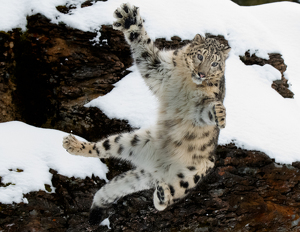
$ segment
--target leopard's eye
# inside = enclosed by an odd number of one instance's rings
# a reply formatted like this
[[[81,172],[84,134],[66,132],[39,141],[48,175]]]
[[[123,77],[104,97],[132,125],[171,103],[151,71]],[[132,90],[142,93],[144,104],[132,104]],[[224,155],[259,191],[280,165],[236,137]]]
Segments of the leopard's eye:
[[[203,60],[203,56],[200,54],[198,54],[197,57],[201,62]]]
[[[213,62],[212,65],[214,67],[215,67],[219,64],[217,62]]]

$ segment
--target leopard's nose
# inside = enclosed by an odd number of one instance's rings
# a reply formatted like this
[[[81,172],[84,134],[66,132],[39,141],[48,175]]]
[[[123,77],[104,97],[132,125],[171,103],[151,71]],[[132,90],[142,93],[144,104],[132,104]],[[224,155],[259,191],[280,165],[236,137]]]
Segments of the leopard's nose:
[[[204,73],[200,72],[198,74],[200,78],[205,78],[206,76]]]

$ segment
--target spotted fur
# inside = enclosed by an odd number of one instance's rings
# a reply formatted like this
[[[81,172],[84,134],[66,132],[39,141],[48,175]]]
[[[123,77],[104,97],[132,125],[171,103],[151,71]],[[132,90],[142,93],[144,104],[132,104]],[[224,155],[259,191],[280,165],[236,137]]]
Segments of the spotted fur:
[[[92,157],[107,158],[112,157],[132,162],[138,168],[120,175],[101,188],[95,195],[91,209],[90,223],[94,224],[100,222],[105,216],[107,207],[122,196],[145,189],[155,188],[153,200],[156,209],[162,210],[186,196],[208,172],[214,165],[214,156],[220,129],[225,127],[226,110],[222,102],[225,94],[225,82],[224,78],[225,62],[230,50],[228,46],[223,45],[214,39],[196,35],[191,43],[182,48],[171,51],[159,50],[148,36],[143,25],[143,21],[140,16],[138,8],[129,4],[124,4],[113,13],[116,20],[113,25],[114,29],[122,31],[131,47],[132,55],[141,74],[149,88],[159,99],[159,113],[156,125],[150,128],[137,130],[133,132],[110,136],[102,141],[95,143],[84,143],[79,141],[72,135],[65,137],[63,143],[64,148],[71,154]]]

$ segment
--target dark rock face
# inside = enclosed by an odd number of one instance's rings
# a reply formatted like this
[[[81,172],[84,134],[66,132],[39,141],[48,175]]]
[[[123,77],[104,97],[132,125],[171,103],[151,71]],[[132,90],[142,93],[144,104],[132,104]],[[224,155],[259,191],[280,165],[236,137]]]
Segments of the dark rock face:
[[[109,211],[112,231],[212,231],[216,232],[231,231],[300,231],[300,187],[299,162],[292,165],[279,165],[261,152],[238,149],[232,145],[218,147],[216,166],[212,173],[206,177],[188,197],[175,205],[161,212],[156,211],[152,202],[153,190],[144,191],[127,196],[119,200]],[[0,205],[0,230],[11,231],[109,231],[106,226],[96,226],[92,227],[88,225],[88,213],[94,193],[106,182],[96,177],[81,179],[69,178],[59,175],[55,170],[49,170],[53,175],[52,183],[56,189],[54,195],[42,191],[31,193],[26,196],[30,204]],[[116,168],[114,171],[119,173]]]
[[[281,76],[282,78],[283,79],[274,81],[272,85],[272,88],[276,90],[282,97],[287,98],[293,98],[294,94],[293,92],[288,89],[289,86],[284,76],[284,72],[286,71],[287,65],[285,64],[283,59],[280,54],[269,54],[270,59],[266,60],[258,57],[254,54],[250,56],[249,52],[245,52],[245,56],[241,57],[241,60],[247,65],[251,65],[255,64],[260,65],[262,66],[266,64],[270,64],[281,72]]]
[[[131,130],[125,121],[113,120],[111,128],[111,122],[98,108],[87,108],[83,107],[84,104],[97,97],[108,93],[113,87],[112,85],[128,73],[125,69],[131,66],[130,50],[124,39],[122,34],[115,31],[110,27],[102,26],[101,31],[100,44],[93,46],[91,41],[96,35],[96,33],[87,33],[77,30],[67,28],[63,25],[51,25],[53,29],[49,30],[49,21],[34,18],[43,16],[34,16],[29,19],[29,33],[34,37],[31,39],[44,38],[46,45],[41,45],[44,49],[45,63],[49,64],[51,68],[52,76],[46,78],[53,82],[52,94],[51,99],[54,99],[56,107],[52,115],[48,115],[47,120],[42,126],[54,128],[69,132],[71,130],[76,134],[84,136],[90,140],[100,139],[101,133],[98,132],[102,130],[104,135],[108,133]]]
[[[58,25],[51,24],[47,18],[38,14],[28,18],[28,31],[24,34],[17,30],[9,34],[0,33],[2,39],[0,43],[4,55],[0,55],[0,91],[2,104],[1,108],[6,109],[0,121],[20,120],[36,126],[59,129],[68,132],[72,131],[76,134],[83,136],[90,140],[101,139],[100,131],[104,130],[102,135],[114,132],[127,131],[131,129],[125,121],[117,120],[110,121],[100,110],[94,108],[84,108],[84,104],[97,97],[106,94],[113,88],[113,84],[127,74],[126,68],[130,67],[132,62],[130,55],[130,50],[121,33],[108,26],[102,26],[101,31],[100,44],[93,46],[92,40],[97,34],[67,28],[64,24]]]
[[[67,228],[73,228],[69,226],[73,219],[77,223],[83,223],[88,214],[90,203],[94,194],[105,182],[97,177],[87,178],[84,180],[72,178],[68,178],[57,174],[55,170],[49,170],[53,175],[52,183],[56,189],[54,194],[50,194],[42,191],[31,193],[25,196],[28,198],[29,204],[0,205],[1,214],[0,225],[0,229],[7,231],[66,231]],[[69,215],[71,214],[75,214],[71,217]]]
[[[12,80],[13,78],[11,74],[15,68],[15,62],[13,62],[15,54],[13,50],[14,46],[14,38],[15,32],[8,33],[0,33],[0,122],[11,121],[18,117],[16,112],[16,108],[13,102],[12,94],[15,90],[15,85]]]
[[[7,33],[0,32],[0,122],[20,120],[33,125],[73,132],[89,140],[94,141],[114,133],[133,130],[126,121],[109,119],[98,108],[85,108],[83,105],[93,99],[109,92],[115,83],[127,74],[126,68],[131,66],[130,50],[123,37],[122,33],[115,31],[109,26],[102,25],[101,30],[100,43],[94,46],[91,41],[97,33],[84,32],[67,27],[63,24],[57,25],[51,24],[48,19],[41,15],[28,17],[28,30],[25,34],[17,30]],[[121,199],[109,209],[112,231],[212,231],[216,232],[231,231],[300,231],[300,177],[299,173],[300,163],[289,165],[278,165],[262,152],[238,149],[233,145],[218,147],[215,168],[188,197],[162,212],[155,211],[152,201],[153,190],[144,191],[127,196]],[[96,177],[82,179],[65,177],[50,169],[53,176],[52,183],[55,188],[55,193],[35,192],[26,195],[29,204],[0,205],[0,231],[108,231],[107,227],[99,226],[88,226],[88,214],[94,194],[105,182]],[[287,82],[283,76],[286,66],[280,54],[270,54],[270,60],[265,60],[246,53],[241,59],[247,65],[257,64],[259,65],[270,64],[282,72],[282,80],[274,82],[272,86],[284,97],[294,97],[288,89]],[[118,161],[109,159],[103,161],[109,166],[110,170],[107,176],[109,179],[133,167]],[[155,43],[160,48],[177,48],[189,43],[176,36],[170,41],[158,38]],[[59,7],[59,11],[67,13],[70,9]],[[92,1],[86,1],[81,7],[89,6]],[[225,42],[223,37],[208,35]],[[0,176],[0,187],[3,186]]]

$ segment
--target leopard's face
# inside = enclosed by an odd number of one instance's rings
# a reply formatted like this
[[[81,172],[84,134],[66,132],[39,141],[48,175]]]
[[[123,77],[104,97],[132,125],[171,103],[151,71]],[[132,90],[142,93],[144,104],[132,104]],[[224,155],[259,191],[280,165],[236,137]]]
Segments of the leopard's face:
[[[225,68],[225,60],[227,59],[229,51],[230,51],[230,47],[221,44],[216,40],[212,38],[205,38],[197,34],[191,45],[187,54],[187,62],[191,63],[190,67],[192,72],[192,80],[195,84],[200,85],[204,81],[210,82],[211,81],[220,80],[224,74]]]

